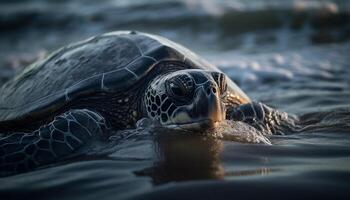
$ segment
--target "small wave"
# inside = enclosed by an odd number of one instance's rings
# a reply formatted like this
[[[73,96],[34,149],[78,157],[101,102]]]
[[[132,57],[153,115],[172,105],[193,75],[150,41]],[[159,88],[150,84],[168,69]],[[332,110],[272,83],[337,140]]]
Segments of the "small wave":
[[[307,89],[321,91],[346,91],[348,87],[348,80],[349,72],[346,68],[347,55],[350,47],[349,42],[342,45],[329,45],[313,47],[306,47],[296,50],[292,49],[278,52],[273,52],[247,53],[243,51],[228,51],[220,54],[206,55],[212,62],[218,66],[231,78],[248,93],[253,89],[256,90],[256,85],[259,85],[261,90],[279,90],[288,88],[295,90],[299,89],[299,93]]]
[[[211,134],[215,138],[221,139],[225,141],[237,142],[246,143],[258,143],[271,145],[270,141],[264,134],[253,127],[245,123],[237,121],[226,120],[221,123],[219,127],[211,133],[208,134]]]
[[[205,138],[207,137],[227,141],[245,143],[252,143],[271,144],[268,138],[261,132],[251,126],[247,124],[242,122],[229,120],[225,120],[219,124],[216,128],[212,129],[195,132],[182,130],[177,130],[160,127],[159,126],[148,123],[135,129],[131,129],[115,132],[110,138],[111,141],[119,142],[124,141],[148,139],[159,136],[160,135],[164,136],[168,135],[170,136],[174,135],[185,136],[199,136]],[[138,123],[138,125],[140,121],[146,121],[142,118]]]
[[[344,109],[339,109],[328,111],[324,111],[308,113],[301,116],[300,115],[300,120],[303,124],[304,128],[300,131],[303,132],[326,132],[343,133],[347,133],[350,129],[350,109],[348,108],[342,108]]]
[[[116,29],[135,29],[156,32],[176,32],[180,30],[186,30],[197,33],[206,32],[214,33],[222,39],[237,36],[236,40],[232,41],[233,45],[247,36],[241,36],[250,33],[257,43],[268,43],[272,41],[284,40],[292,36],[307,35],[308,41],[317,43],[348,40],[349,12],[349,1],[330,2],[314,1],[308,3],[299,1],[237,1],[199,1],[195,0],[189,1],[176,0],[168,1],[115,1],[111,0],[91,1],[87,4],[80,0],[73,1],[20,1],[0,3],[0,26],[1,32],[31,29],[63,30],[68,28],[82,31],[103,32]],[[96,27],[92,31],[87,27]],[[268,33],[273,29],[273,34]]]

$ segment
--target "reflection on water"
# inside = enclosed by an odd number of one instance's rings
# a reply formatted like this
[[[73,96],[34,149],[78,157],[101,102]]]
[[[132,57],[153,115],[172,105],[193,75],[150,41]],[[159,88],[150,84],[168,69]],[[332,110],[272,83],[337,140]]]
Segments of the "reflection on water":
[[[221,179],[224,177],[225,173],[221,164],[219,156],[222,149],[222,141],[211,137],[187,135],[173,133],[173,134],[157,134],[154,139],[155,145],[154,149],[156,152],[157,158],[154,162],[152,167],[141,170],[136,172],[137,175],[146,175],[152,177],[152,180],[155,185],[162,184],[169,182],[176,181],[215,179]]]
[[[244,176],[251,176],[260,175],[262,176],[270,174],[272,172],[277,171],[279,170],[273,170],[269,168],[264,167],[262,168],[251,170],[247,170],[237,171],[227,172],[226,171],[225,176],[231,177]]]

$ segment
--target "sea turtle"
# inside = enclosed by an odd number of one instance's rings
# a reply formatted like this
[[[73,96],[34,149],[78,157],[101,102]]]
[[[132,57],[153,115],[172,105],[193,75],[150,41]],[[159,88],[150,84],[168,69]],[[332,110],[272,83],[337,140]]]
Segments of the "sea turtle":
[[[281,121],[283,115],[260,103],[251,102],[250,98],[232,81],[217,68],[184,47],[160,36],[132,31],[117,31],[96,36],[81,42],[66,46],[56,51],[43,60],[34,63],[10,81],[3,85],[0,92],[0,132],[2,136],[0,140],[0,171],[11,173],[25,172],[35,168],[65,159],[87,147],[94,141],[101,141],[108,137],[108,129],[125,129],[134,127],[138,120],[146,117],[164,127],[188,130],[194,130],[214,126],[223,119],[241,120],[262,129],[270,129],[274,127],[272,122]]]

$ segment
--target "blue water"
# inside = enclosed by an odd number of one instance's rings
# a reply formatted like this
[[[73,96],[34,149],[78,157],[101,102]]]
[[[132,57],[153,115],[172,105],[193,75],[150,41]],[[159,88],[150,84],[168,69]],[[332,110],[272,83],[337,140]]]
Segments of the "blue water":
[[[299,117],[308,124],[300,133],[277,136],[264,136],[267,141],[254,138],[254,133],[236,130],[232,137],[212,137],[181,134],[169,135],[150,130],[130,130],[118,133],[126,136],[122,139],[114,137],[105,149],[95,150],[89,155],[28,173],[0,178],[0,199],[196,199],[240,199],[244,198],[259,199],[304,199],[309,198],[350,199],[350,58],[350,4],[347,0],[329,1],[277,1],[238,1],[179,1],[114,1],[110,0],[96,1],[32,1],[18,0],[0,2],[0,84],[12,77],[30,63],[45,56],[49,52],[66,44],[97,34],[113,30],[130,29],[160,34],[184,45],[218,66],[240,86],[252,99],[263,102],[273,107]]]

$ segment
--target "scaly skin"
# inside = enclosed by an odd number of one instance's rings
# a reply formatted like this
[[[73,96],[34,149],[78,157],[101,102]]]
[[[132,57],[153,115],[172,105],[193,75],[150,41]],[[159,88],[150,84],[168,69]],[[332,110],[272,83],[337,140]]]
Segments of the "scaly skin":
[[[12,133],[0,139],[0,175],[8,175],[28,171],[37,167],[57,161],[68,157],[82,148],[95,139],[103,136],[106,126],[105,120],[98,114],[86,109],[79,110],[71,110],[59,116],[55,117],[52,122],[39,128],[39,129],[31,133],[18,132]]]
[[[284,112],[281,112],[271,108],[264,104],[259,102],[250,102],[252,103],[243,104],[237,107],[228,107],[227,109],[226,118],[231,120],[238,121],[242,121],[252,126],[265,134],[284,134],[288,132],[295,132],[297,126],[294,124],[298,121]]]

